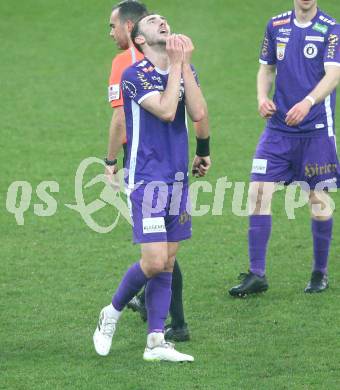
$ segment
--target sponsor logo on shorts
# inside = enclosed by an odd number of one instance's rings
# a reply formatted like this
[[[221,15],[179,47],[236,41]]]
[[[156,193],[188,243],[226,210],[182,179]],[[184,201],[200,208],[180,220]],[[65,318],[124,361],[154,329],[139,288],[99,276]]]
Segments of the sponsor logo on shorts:
[[[286,18],[288,19],[276,20],[278,21],[273,21],[273,27],[275,27],[283,25],[290,23],[290,18]]]
[[[304,48],[304,56],[309,59],[315,58],[316,57],[318,53],[318,49],[316,45],[312,43],[308,43]]]
[[[315,31],[321,32],[321,33],[325,35],[326,33],[327,35],[328,30],[328,26],[325,25],[320,23],[316,22],[313,27],[312,29]]]
[[[186,211],[184,211],[179,217],[179,224],[183,225],[189,221],[191,220],[191,215]]]
[[[144,218],[143,221],[143,234],[160,233],[165,233],[166,231],[165,226],[165,222],[163,217],[158,217],[154,218]]]
[[[320,165],[316,163],[312,164],[307,164],[305,167],[305,176],[309,178],[315,177],[316,176],[320,176],[331,173],[336,173],[337,171],[337,164],[333,164],[329,163],[329,164]]]
[[[109,102],[111,102],[115,100],[119,100],[120,96],[120,85],[118,84],[113,84],[109,86],[108,91],[108,98]]]
[[[317,129],[321,129],[325,127],[326,126],[322,123],[318,123],[320,124],[316,124],[315,127]]]
[[[254,173],[262,174],[266,174],[267,170],[267,160],[265,159],[253,159],[253,163],[251,172]]]

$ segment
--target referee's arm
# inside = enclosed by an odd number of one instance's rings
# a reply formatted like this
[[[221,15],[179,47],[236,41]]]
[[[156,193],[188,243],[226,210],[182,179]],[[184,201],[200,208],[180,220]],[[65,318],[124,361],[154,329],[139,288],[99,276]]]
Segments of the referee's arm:
[[[124,106],[118,106],[114,108],[114,109],[110,126],[107,158],[110,160],[116,159],[119,152],[125,140],[126,135],[125,120]]]

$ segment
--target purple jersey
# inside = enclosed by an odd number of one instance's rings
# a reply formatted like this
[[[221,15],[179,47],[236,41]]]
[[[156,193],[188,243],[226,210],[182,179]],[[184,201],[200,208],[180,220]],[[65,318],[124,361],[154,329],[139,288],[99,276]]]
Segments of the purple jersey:
[[[143,100],[152,95],[162,93],[166,88],[169,73],[156,68],[149,60],[145,59],[128,68],[123,74],[122,83],[126,121],[127,141],[127,156],[126,167],[129,171],[128,182],[129,188],[134,188],[135,184],[140,182],[147,183],[153,181],[161,181],[168,184],[175,182],[175,174],[181,171],[184,175],[184,181],[188,181],[188,131],[187,129],[183,79],[181,83],[179,102],[174,122],[164,122],[140,106]]]
[[[336,95],[335,90],[322,102],[312,107],[311,111],[303,121],[296,127],[290,127],[285,124],[286,113],[297,103],[308,95],[325,75],[325,66],[330,65],[340,66],[340,25],[333,19],[319,10],[313,20],[306,24],[302,25],[297,22],[294,11],[290,11],[272,18],[268,23],[262,47],[260,58],[260,64],[276,65],[277,70],[275,88],[274,101],[278,110],[268,122],[268,128],[293,133],[328,132],[329,137],[334,134],[334,119]]]

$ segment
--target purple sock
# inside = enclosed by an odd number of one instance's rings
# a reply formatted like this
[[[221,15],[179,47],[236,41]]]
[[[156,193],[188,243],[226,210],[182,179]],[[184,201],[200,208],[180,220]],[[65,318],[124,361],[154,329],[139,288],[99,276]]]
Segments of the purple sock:
[[[266,259],[266,255],[267,245],[270,237],[272,224],[272,219],[271,215],[253,215],[249,217],[249,221],[248,240],[249,248],[250,271],[255,274],[262,277],[265,273]]]
[[[140,290],[147,281],[148,279],[143,272],[140,266],[139,262],[131,266],[126,273],[121,281],[121,282],[112,299],[112,304],[117,311],[122,311],[126,305]]]
[[[329,250],[332,236],[333,218],[326,221],[322,221],[312,220],[312,232],[313,238],[314,256],[314,260],[313,271],[319,271],[323,273],[323,274],[327,273],[328,259]]]
[[[149,280],[146,287],[146,303],[148,319],[148,333],[157,332],[164,332],[164,324],[166,319],[168,315],[170,305],[171,297],[171,293],[172,273],[168,272],[162,272],[157,275]]]

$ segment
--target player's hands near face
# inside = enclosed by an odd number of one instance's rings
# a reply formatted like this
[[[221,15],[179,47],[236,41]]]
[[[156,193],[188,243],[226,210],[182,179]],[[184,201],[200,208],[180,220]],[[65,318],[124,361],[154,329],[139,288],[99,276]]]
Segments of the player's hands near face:
[[[182,34],[179,34],[178,37],[181,43],[182,43],[183,53],[183,63],[188,65],[192,64],[191,63],[192,54],[194,50],[194,46],[190,38]]]
[[[210,156],[204,157],[200,157],[196,155],[193,161],[192,166],[192,173],[194,177],[202,177],[206,175],[211,166],[211,161]]]
[[[275,113],[277,110],[275,103],[270,99],[266,98],[259,100],[258,110],[262,118],[268,119],[272,117]]]
[[[170,63],[172,65],[176,65],[180,64],[181,65],[183,61],[183,54],[182,43],[181,41],[176,34],[172,34],[167,38],[166,43],[166,50],[169,57]]]
[[[291,108],[287,114],[285,121],[288,126],[296,126],[301,123],[308,114],[310,112],[312,105],[310,101],[306,99],[304,99]]]

